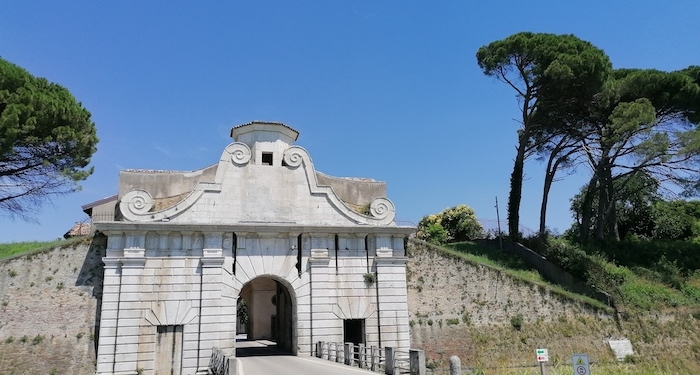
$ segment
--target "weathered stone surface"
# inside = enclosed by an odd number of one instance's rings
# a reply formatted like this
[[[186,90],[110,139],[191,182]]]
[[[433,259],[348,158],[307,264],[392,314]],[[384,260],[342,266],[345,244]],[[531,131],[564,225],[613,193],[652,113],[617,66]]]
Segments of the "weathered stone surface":
[[[518,280],[501,271],[483,265],[471,263],[455,256],[435,250],[419,242],[409,241],[409,261],[407,266],[409,318],[411,329],[411,347],[425,350],[427,362],[434,367],[446,373],[449,368],[449,356],[458,355],[463,368],[479,368],[503,365],[530,366],[534,358],[531,352],[545,341],[552,355],[567,356],[571,353],[584,352],[601,361],[611,356],[605,338],[619,332],[612,315],[581,302],[556,294],[546,287]],[[512,327],[511,319],[519,315],[523,318],[523,328],[520,332]]]
[[[122,174],[119,191],[119,206],[123,221],[98,222],[96,228],[110,237],[106,254],[102,320],[97,361],[97,374],[140,370],[150,375],[169,365],[188,375],[205,370],[214,347],[234,353],[237,301],[240,296],[248,302],[250,319],[248,332],[255,338],[275,339],[293,354],[311,355],[313,341],[345,342],[344,321],[362,319],[363,340],[369,345],[391,346],[407,351],[409,344],[404,239],[415,229],[394,224],[394,205],[383,195],[386,185],[372,181],[323,177],[329,185],[322,184],[307,151],[292,144],[299,133],[283,124],[255,122],[231,129],[236,141],[225,148],[217,165],[196,172],[129,171]],[[344,196],[355,204],[368,204],[366,211],[347,206],[333,189],[342,187]],[[155,204],[178,194],[185,197],[166,208]],[[170,350],[161,344],[161,336],[174,344]]]
[[[459,357],[457,356],[451,356],[449,360],[450,375],[462,375],[461,365],[461,361]]]
[[[103,237],[98,237],[91,242],[85,241],[68,246],[0,262],[0,374],[46,375],[53,369],[62,374],[95,374],[95,326],[98,300],[102,275],[102,265],[100,260],[106,244]]]
[[[618,340],[608,340],[608,344],[614,353],[618,361],[622,361],[628,356],[633,356],[634,352],[633,347],[629,339],[620,339]]]

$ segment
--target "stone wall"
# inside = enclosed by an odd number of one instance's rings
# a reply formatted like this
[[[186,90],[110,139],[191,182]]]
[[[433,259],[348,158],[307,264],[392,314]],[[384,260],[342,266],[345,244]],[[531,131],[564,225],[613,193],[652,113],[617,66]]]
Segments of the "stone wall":
[[[547,345],[556,346],[565,353],[571,350],[583,350],[596,356],[596,360],[610,359],[604,338],[619,335],[613,317],[605,312],[559,295],[548,288],[519,280],[500,271],[483,265],[471,263],[458,257],[435,249],[425,243],[410,241],[408,248],[410,256],[407,267],[408,279],[408,297],[411,331],[411,347],[425,349],[428,361],[439,368],[447,366],[449,355],[460,355],[464,366],[486,364],[491,367],[500,364],[507,366],[532,365],[534,348]],[[517,330],[514,323],[520,326]]]
[[[526,320],[533,321],[537,320],[548,321],[556,320],[561,316],[575,316],[583,313],[596,316],[607,315],[585,304],[562,297],[545,287],[522,281],[508,275],[501,271],[482,265],[472,264],[460,258],[438,251],[418,242],[409,241],[410,260],[407,267],[409,278],[408,284],[410,319],[415,321],[421,317],[430,317],[434,320],[462,319],[466,313],[474,325],[508,323],[512,317],[518,314],[524,315]]]
[[[95,374],[95,324],[102,274],[101,259],[106,245],[104,237],[97,237],[93,240],[82,240],[63,247],[0,262],[0,374],[44,375],[48,373],[55,374]]]

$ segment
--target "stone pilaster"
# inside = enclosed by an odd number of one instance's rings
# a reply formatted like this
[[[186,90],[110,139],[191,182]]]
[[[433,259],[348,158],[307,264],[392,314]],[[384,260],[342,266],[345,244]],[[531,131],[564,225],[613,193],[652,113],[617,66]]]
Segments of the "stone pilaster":
[[[222,347],[223,340],[228,340],[227,347],[235,341],[235,302],[229,313],[231,319],[222,319],[222,268],[224,264],[223,249],[208,248],[204,250],[204,255],[201,259],[201,297],[198,321],[199,331],[199,337],[198,372],[205,371],[212,353],[212,347]],[[232,332],[234,337],[230,337]]]
[[[145,322],[142,318],[141,294],[144,287],[142,281],[142,275],[146,261],[144,248],[130,248],[125,250],[124,256],[121,260],[121,279],[117,337],[116,356],[119,360],[115,367],[115,373],[130,372],[136,373],[137,368],[149,369],[154,350],[146,344],[150,341],[148,336],[143,337],[148,330],[144,330]]]
[[[382,346],[389,346],[404,350],[408,350],[410,346],[406,277],[405,268],[407,257],[394,257],[392,249],[378,249],[375,260],[377,273],[377,288],[379,304]]]
[[[114,371],[116,347],[117,328],[119,305],[119,294],[121,274],[121,263],[119,258],[109,257],[103,257],[104,271],[101,320],[98,345],[98,350],[96,370],[98,374],[112,374]]]
[[[335,302],[336,296],[332,281],[336,270],[330,265],[331,261],[328,248],[311,248],[309,260],[310,292],[310,308],[312,335],[314,342],[321,341],[332,341],[332,339],[337,337],[340,330],[342,335],[342,322],[340,325],[332,311],[332,306]],[[327,234],[323,235],[312,234],[312,239],[311,243],[316,246],[325,245],[327,240]]]

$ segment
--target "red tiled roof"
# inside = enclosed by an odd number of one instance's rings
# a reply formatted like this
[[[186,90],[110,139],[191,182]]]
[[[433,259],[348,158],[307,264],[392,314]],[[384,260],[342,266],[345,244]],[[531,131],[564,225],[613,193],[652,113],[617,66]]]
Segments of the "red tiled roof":
[[[64,238],[81,237],[89,236],[91,233],[91,224],[86,222],[82,222],[80,223],[76,223],[69,231],[64,234]]]

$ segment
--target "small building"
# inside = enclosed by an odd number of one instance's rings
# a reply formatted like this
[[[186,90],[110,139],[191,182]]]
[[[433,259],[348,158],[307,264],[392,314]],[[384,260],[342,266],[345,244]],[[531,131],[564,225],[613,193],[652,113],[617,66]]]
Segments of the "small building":
[[[218,163],[192,172],[129,170],[120,173],[116,212],[110,221],[95,221],[95,228],[108,237],[98,342],[97,374],[206,374],[213,347],[235,354],[237,327],[237,302],[241,298],[246,302],[249,321],[246,327],[247,338],[275,340],[278,347],[295,355],[311,355],[317,341],[359,343],[408,350],[410,343],[407,305],[405,240],[416,228],[396,225],[394,204],[386,198],[386,183],[370,179],[338,178],[317,172],[307,150],[295,145],[299,132],[281,123],[255,121],[231,129],[233,142],[224,149]]]
[[[66,239],[78,237],[85,237],[92,236],[95,230],[93,224],[94,222],[101,221],[112,221],[116,219],[115,210],[117,203],[118,195],[113,195],[101,199],[97,201],[86,204],[81,207],[84,213],[88,215],[88,218],[80,222],[77,222],[62,236]]]
[[[81,207],[84,213],[88,215],[93,223],[101,221],[113,221],[115,218],[116,209],[118,201],[118,195],[115,194],[90,203],[86,204]]]

